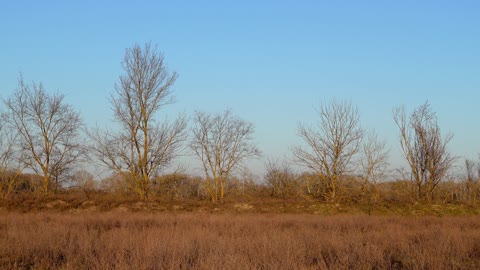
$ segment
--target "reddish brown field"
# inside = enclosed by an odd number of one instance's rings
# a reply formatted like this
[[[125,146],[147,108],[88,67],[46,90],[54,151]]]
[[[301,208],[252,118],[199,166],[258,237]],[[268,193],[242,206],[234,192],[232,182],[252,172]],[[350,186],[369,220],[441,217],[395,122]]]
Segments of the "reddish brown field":
[[[0,269],[348,269],[478,269],[480,265],[480,217],[389,217],[295,215],[289,214],[252,214],[138,213],[125,212],[59,213],[40,212],[23,214],[15,213],[0,213]]]

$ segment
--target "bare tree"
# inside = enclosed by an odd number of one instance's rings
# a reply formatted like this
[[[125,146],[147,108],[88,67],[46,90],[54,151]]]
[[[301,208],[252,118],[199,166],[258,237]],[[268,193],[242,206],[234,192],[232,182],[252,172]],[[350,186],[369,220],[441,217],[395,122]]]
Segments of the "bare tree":
[[[22,152],[19,151],[17,142],[18,138],[18,132],[14,129],[10,128],[7,124],[6,119],[7,115],[2,112],[0,115],[0,194],[3,199],[7,198],[15,189],[18,182],[19,176],[21,175],[23,167],[21,160],[21,156]]]
[[[78,162],[84,153],[80,132],[83,125],[79,113],[74,110],[71,106],[65,103],[63,94],[48,94],[44,89],[43,84],[37,84],[27,85],[21,76],[19,80],[18,87],[10,98],[4,101],[8,111],[6,121],[10,128],[14,129],[18,132],[19,148],[23,152],[22,161],[25,166],[29,168],[42,177],[42,183],[41,190],[44,195],[50,192],[55,180],[58,181],[62,174]]]
[[[452,166],[455,159],[448,151],[447,146],[453,137],[451,133],[442,137],[435,113],[431,109],[427,101],[425,104],[415,109],[407,121],[404,107],[398,107],[394,109],[393,114],[394,120],[400,131],[400,142],[402,151],[405,158],[409,165],[412,178],[417,188],[417,195],[419,199],[423,199],[432,200],[435,188],[447,175]]]
[[[143,47],[136,45],[126,50],[125,56],[122,65],[124,73],[120,78],[120,83],[115,85],[115,91],[111,98],[115,120],[120,125],[121,131],[117,133],[97,129],[90,132],[90,136],[95,142],[93,148],[95,155],[102,163],[122,176],[126,179],[131,190],[135,191],[141,201],[148,198],[152,178],[157,176],[159,172],[169,165],[174,158],[179,154],[179,150],[186,138],[186,120],[184,116],[180,116],[172,124],[166,121],[162,122],[157,120],[158,112],[165,106],[174,102],[171,92],[171,88],[176,80],[177,76],[176,72],[170,73],[165,65],[163,55],[158,52],[156,48],[146,43]]]
[[[385,179],[388,175],[388,169],[389,165],[388,158],[388,152],[386,149],[386,143],[378,138],[377,132],[371,131],[365,136],[361,149],[360,169],[360,173],[362,180],[362,189],[363,195],[367,197],[370,206],[374,205],[379,199],[380,195],[378,185],[379,182]]]
[[[225,183],[229,178],[233,170],[237,168],[245,159],[252,157],[258,157],[260,152],[253,142],[251,136],[254,132],[254,128],[253,124],[247,122],[233,115],[228,109],[222,114],[212,115],[201,112],[196,112],[194,121],[193,136],[190,147],[202,163],[206,178],[206,187],[207,191],[210,195],[212,202],[223,201],[225,190]]]
[[[376,133],[372,131],[373,132],[368,133],[361,148],[362,156],[360,163],[361,167],[361,173],[364,185],[372,184],[376,184],[385,178],[388,165],[388,154],[385,148],[386,146],[385,141],[381,141]]]
[[[84,192],[88,199],[89,198],[90,198],[91,193],[97,189],[97,185],[98,183],[96,182],[93,174],[84,169],[80,169],[76,171],[75,171],[71,177],[71,184],[72,184],[71,188],[75,188],[76,190]]]
[[[299,136],[308,144],[308,151],[301,147],[297,147],[293,149],[293,153],[299,162],[316,173],[325,186],[324,199],[328,201],[335,201],[337,198],[337,185],[340,177],[352,171],[353,158],[359,151],[364,131],[360,126],[360,120],[357,108],[349,102],[341,102],[333,101],[329,104],[320,106],[317,111],[319,117],[319,121],[315,127],[307,127],[299,123]]]
[[[465,159],[465,175],[466,179],[465,185],[467,196],[467,200],[471,201],[475,204],[477,199],[478,186],[480,179],[480,163],[474,161],[469,159]]]
[[[269,159],[265,165],[266,169],[266,173],[264,177],[267,184],[271,191],[271,196],[282,196],[291,195],[298,187],[297,178],[293,170],[287,160],[280,161]]]

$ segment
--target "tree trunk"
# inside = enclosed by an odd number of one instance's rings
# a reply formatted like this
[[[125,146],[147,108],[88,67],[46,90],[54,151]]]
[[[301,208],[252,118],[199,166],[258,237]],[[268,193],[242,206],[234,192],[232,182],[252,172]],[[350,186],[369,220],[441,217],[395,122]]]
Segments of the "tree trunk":
[[[43,180],[42,192],[44,196],[48,195],[49,191],[50,181],[50,177],[48,175],[44,175]]]
[[[225,179],[223,178],[219,181],[221,181],[220,199],[221,204],[222,203],[224,202],[225,186]]]

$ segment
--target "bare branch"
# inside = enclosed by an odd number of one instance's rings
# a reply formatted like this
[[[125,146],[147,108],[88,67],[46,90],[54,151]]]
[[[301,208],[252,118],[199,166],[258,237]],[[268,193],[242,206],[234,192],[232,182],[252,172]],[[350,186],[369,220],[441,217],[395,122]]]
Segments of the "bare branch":
[[[427,101],[425,104],[415,109],[409,118],[408,121],[403,107],[395,108],[393,114],[394,120],[400,131],[400,141],[402,152],[411,170],[412,179],[417,186],[419,199],[425,199],[432,200],[435,187],[446,177],[456,158],[452,157],[448,151],[447,146],[453,137],[451,133],[442,138],[440,130],[435,113],[431,109]]]
[[[185,132],[187,121],[184,116],[180,116],[172,123],[165,122],[161,123],[156,120],[157,113],[166,105],[174,101],[170,91],[178,75],[174,72],[170,73],[165,66],[163,55],[157,52],[157,48],[147,44],[143,47],[136,45],[126,50],[125,56],[122,65],[124,72],[115,86],[115,90],[111,98],[112,107],[115,119],[121,128],[121,132],[115,133],[98,129],[90,131],[89,135],[95,142],[93,149],[96,157],[106,166],[126,178],[132,190],[142,199],[147,199],[151,183],[151,179],[155,177],[176,158],[182,145],[186,138]]]
[[[67,171],[85,154],[80,134],[83,124],[79,114],[69,105],[64,103],[64,96],[60,94],[49,95],[44,89],[43,85],[33,83],[27,86],[22,77],[19,78],[18,87],[10,98],[4,101],[8,111],[8,116],[6,120],[7,125],[18,132],[18,141],[20,150],[22,153],[22,163],[43,177],[43,181],[42,192],[45,194],[51,191],[52,184],[59,184],[60,178]]]
[[[216,202],[218,199],[223,200],[224,194],[224,184],[234,169],[238,167],[241,163],[248,158],[260,156],[260,152],[257,147],[253,144],[251,135],[253,134],[254,128],[253,124],[247,122],[233,115],[228,109],[223,114],[211,115],[201,112],[196,112],[194,121],[193,136],[190,146],[194,153],[201,161],[206,176],[207,186],[207,190],[210,194],[213,202]]]
[[[369,195],[369,199],[378,199],[378,183],[386,178],[389,172],[388,171],[389,164],[388,159],[388,152],[386,149],[386,143],[378,138],[378,136],[374,131],[370,131],[367,135],[361,148],[362,156],[360,163],[360,173],[363,180],[362,187],[363,193]]]
[[[300,163],[316,172],[319,177],[324,183],[326,187],[324,198],[330,201],[336,200],[337,184],[339,177],[353,171],[353,158],[359,151],[360,144],[364,133],[360,125],[360,120],[358,110],[349,102],[339,102],[333,101],[329,104],[320,106],[317,111],[319,118],[316,128],[309,128],[299,123],[298,134],[308,144],[308,151],[300,147],[293,148],[293,154]]]
[[[265,165],[266,171],[264,178],[267,184],[271,191],[271,196],[283,196],[288,195],[295,192],[294,188],[297,188],[296,178],[297,178],[292,168],[287,160],[280,161],[271,159],[268,159]]]

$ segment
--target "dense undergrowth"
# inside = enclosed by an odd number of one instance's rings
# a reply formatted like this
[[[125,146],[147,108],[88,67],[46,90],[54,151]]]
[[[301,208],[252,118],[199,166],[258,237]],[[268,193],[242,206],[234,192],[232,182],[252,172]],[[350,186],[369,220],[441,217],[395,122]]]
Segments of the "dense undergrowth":
[[[35,213],[2,213],[0,221],[0,269],[7,269],[477,269],[480,265],[480,217],[376,217],[353,215],[324,216],[301,214],[238,214],[113,212],[66,213],[39,212]]]
[[[208,199],[189,198],[181,200],[167,197],[156,197],[146,201],[139,201],[135,196],[101,193],[86,194],[78,192],[70,192],[43,196],[35,196],[29,193],[16,195],[4,200],[0,200],[0,211],[29,212],[49,211],[62,212],[93,212],[97,211],[152,212],[156,213],[163,212],[232,213],[297,213],[328,215],[337,214],[378,215],[403,215],[426,216],[467,216],[480,214],[480,205],[468,203],[447,203],[439,201],[431,202],[410,202],[382,201],[374,204],[362,201],[358,202],[349,202],[327,203],[312,199],[298,197],[278,198],[266,196],[240,195],[229,196],[223,203],[212,204]]]

